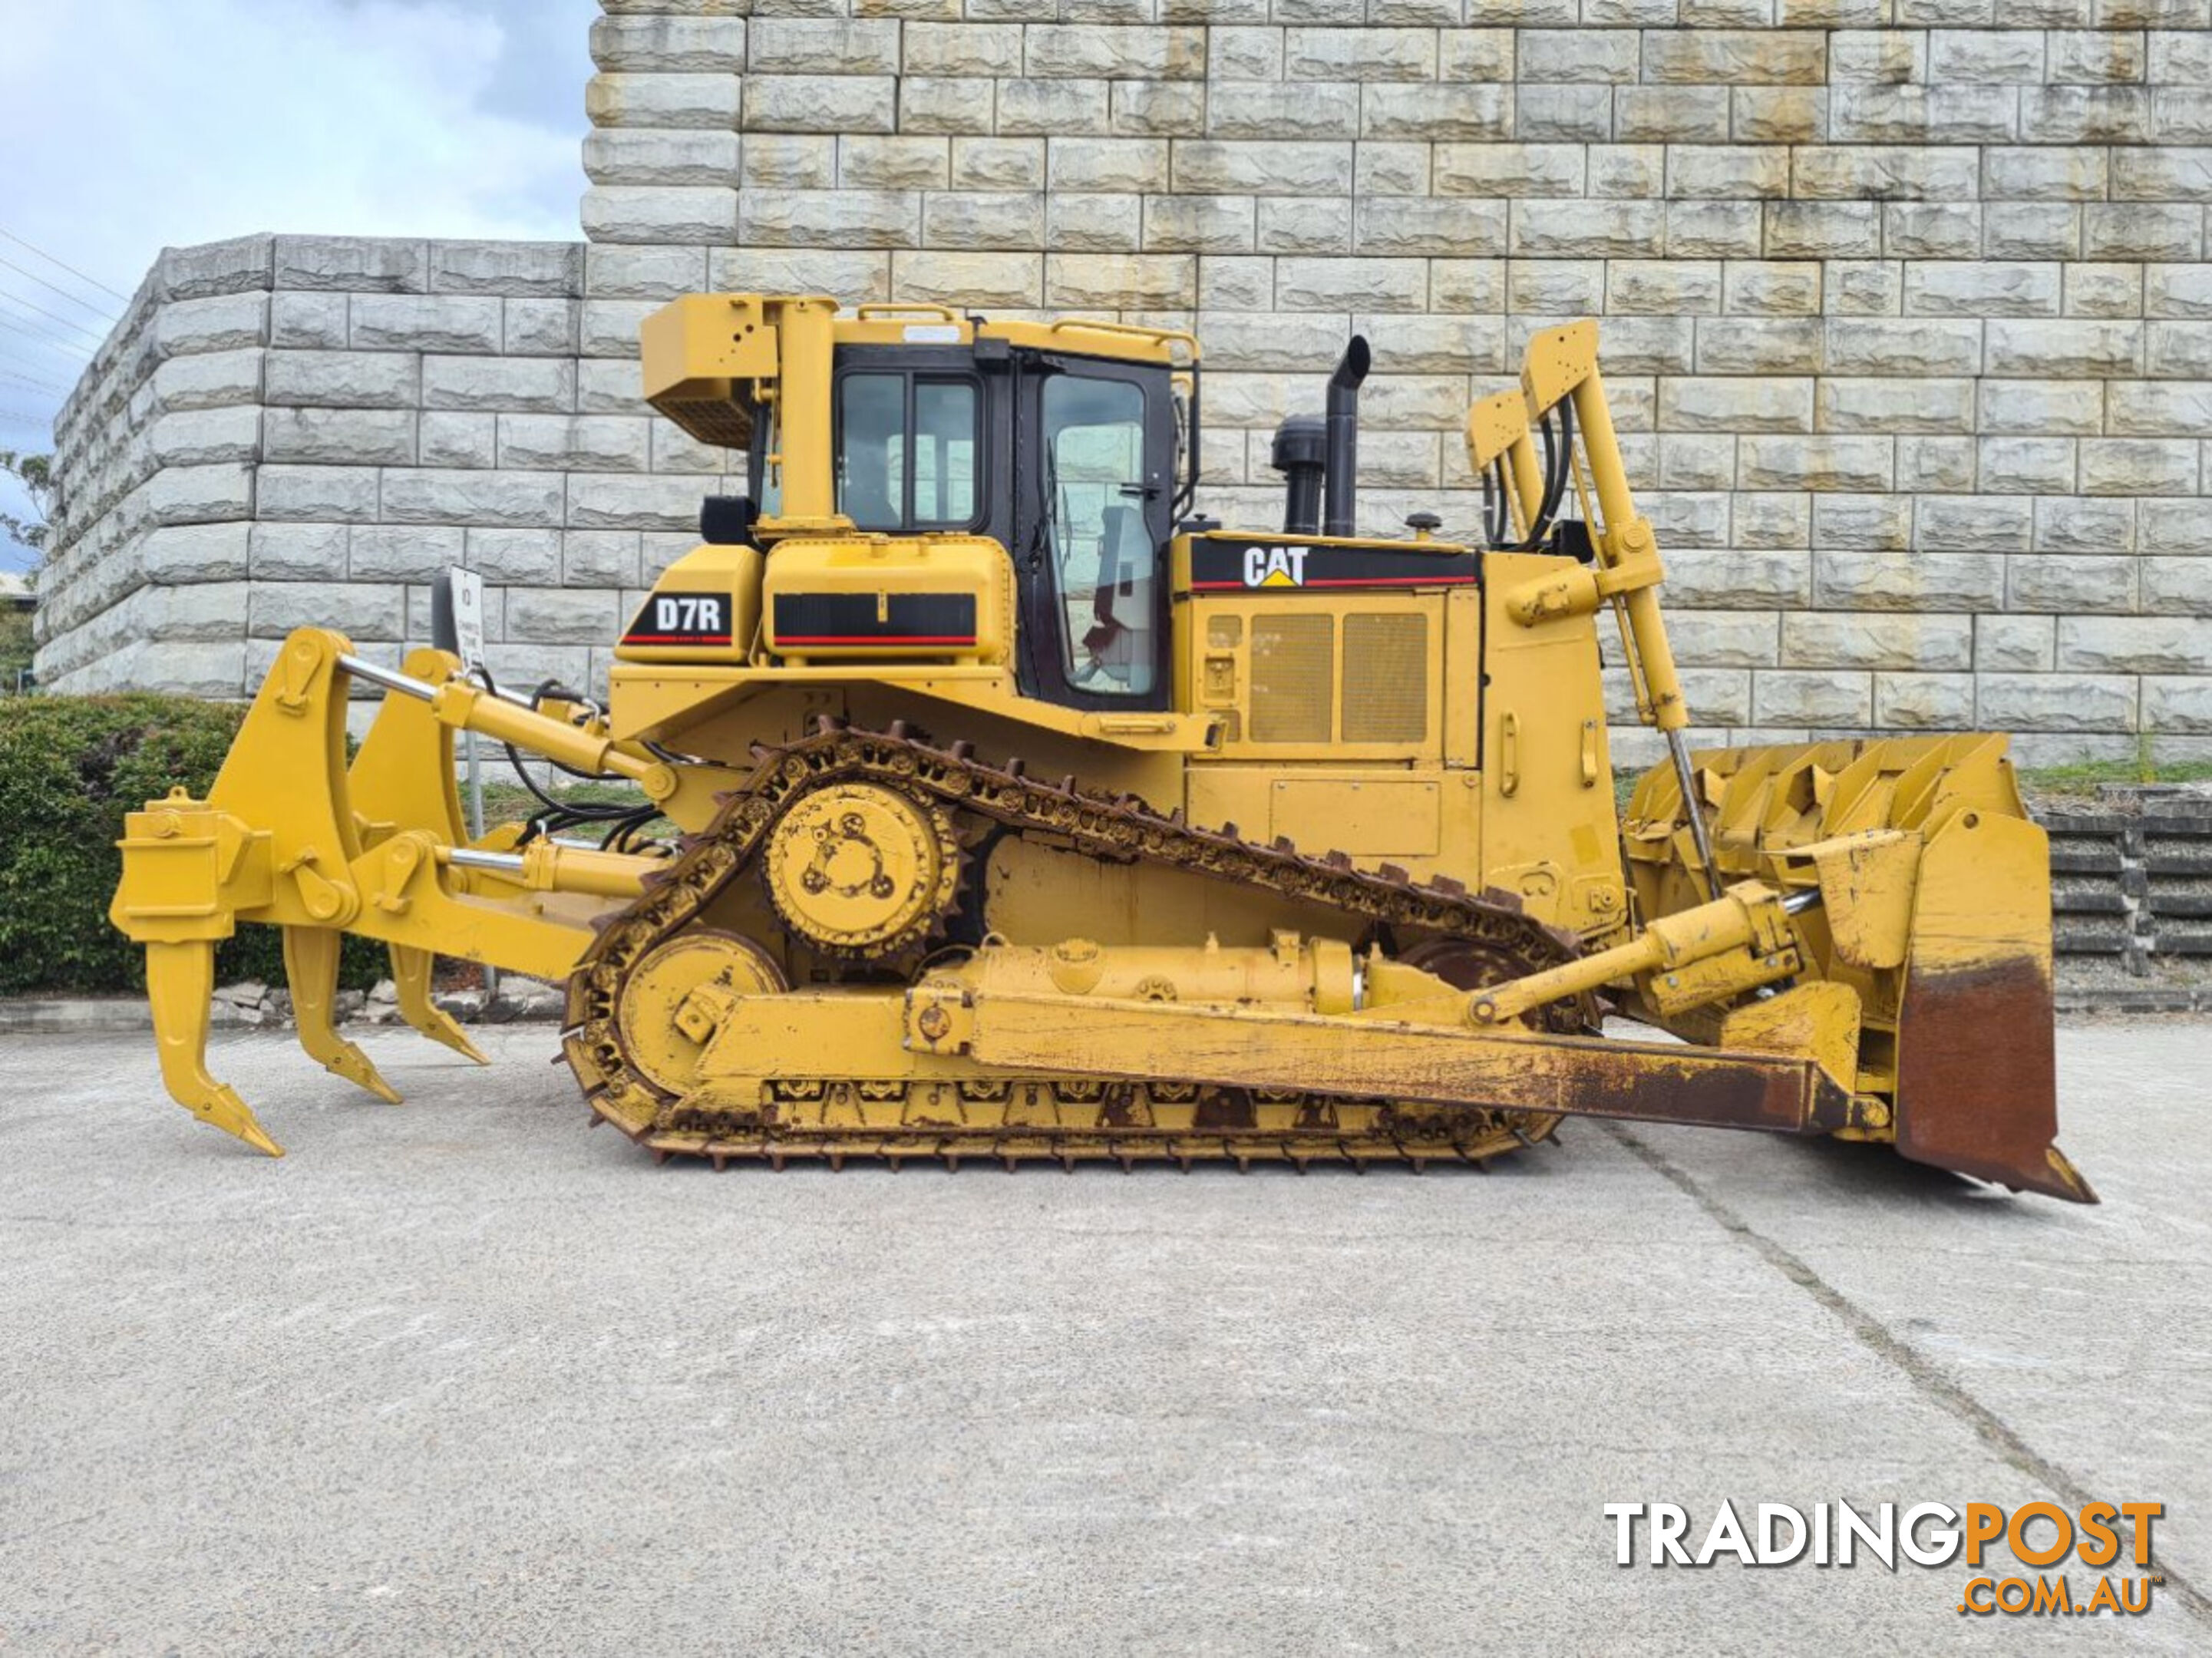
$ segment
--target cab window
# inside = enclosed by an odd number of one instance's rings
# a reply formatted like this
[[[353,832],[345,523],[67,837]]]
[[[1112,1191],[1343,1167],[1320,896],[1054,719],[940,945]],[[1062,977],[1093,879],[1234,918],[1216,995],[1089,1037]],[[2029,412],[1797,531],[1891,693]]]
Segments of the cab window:
[[[979,398],[973,381],[891,373],[858,373],[843,375],[838,382],[836,470],[838,510],[864,530],[888,531],[970,526],[978,516]]]
[[[1051,564],[1060,614],[1062,666],[1070,685],[1088,693],[1141,696],[1152,693],[1158,678],[1158,551],[1146,519],[1145,392],[1131,381],[1065,374],[1045,384],[1042,401],[1044,477]]]
[[[778,453],[774,404],[763,404],[756,413],[749,470],[750,489],[762,515],[773,519],[781,515],[783,491],[781,465],[771,464],[769,458]]]

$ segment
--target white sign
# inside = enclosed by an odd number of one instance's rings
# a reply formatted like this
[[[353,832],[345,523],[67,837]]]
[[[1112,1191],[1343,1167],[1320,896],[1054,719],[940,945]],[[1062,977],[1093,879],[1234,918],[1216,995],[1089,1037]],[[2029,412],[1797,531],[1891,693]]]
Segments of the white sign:
[[[444,573],[454,641],[452,647],[470,672],[482,669],[485,663],[483,580],[480,574],[459,568],[450,568]]]

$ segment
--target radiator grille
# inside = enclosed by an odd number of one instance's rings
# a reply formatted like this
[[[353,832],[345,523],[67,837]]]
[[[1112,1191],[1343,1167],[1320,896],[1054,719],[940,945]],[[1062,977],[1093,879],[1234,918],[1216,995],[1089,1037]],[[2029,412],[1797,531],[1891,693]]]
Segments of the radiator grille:
[[[1251,630],[1250,659],[1249,740],[1257,743],[1326,743],[1331,739],[1334,700],[1334,617],[1328,616],[1287,616],[1254,617]]]
[[[1344,618],[1342,740],[1347,743],[1419,743],[1425,738],[1427,618],[1419,613],[1353,614]]]

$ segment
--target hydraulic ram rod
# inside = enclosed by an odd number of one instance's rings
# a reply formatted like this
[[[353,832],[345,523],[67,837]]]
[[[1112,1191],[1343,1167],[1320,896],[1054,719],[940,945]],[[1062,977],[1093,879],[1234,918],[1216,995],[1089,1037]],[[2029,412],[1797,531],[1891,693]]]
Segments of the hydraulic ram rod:
[[[1608,983],[1681,969],[1738,950],[1772,962],[1791,948],[1795,939],[1785,919],[1820,902],[1818,888],[1783,896],[1759,883],[1747,882],[1730,888],[1712,902],[1654,920],[1638,938],[1615,947],[1468,995],[1465,1017],[1475,1026],[1496,1026],[1558,999],[1597,989]],[[1715,994],[1751,988],[1776,976],[1771,969],[1746,971],[1734,986],[1724,981],[1711,988]]]
[[[428,703],[441,723],[531,750],[574,769],[622,777],[638,783],[650,799],[664,801],[677,790],[678,782],[672,768],[627,753],[612,741],[457,679],[435,685],[349,654],[338,657],[339,669],[389,691]]]
[[[538,839],[517,853],[459,848],[441,849],[440,861],[455,868],[483,870],[510,877],[529,890],[574,892],[608,897],[633,898],[643,891],[643,877],[653,865],[653,860],[590,847],[579,847],[548,839]]]
[[[1718,897],[1723,889],[1702,803],[1698,799],[1686,732],[1691,719],[1656,591],[1662,574],[1656,537],[1650,522],[1637,511],[1598,365],[1595,324],[1585,321],[1544,331],[1531,338],[1524,361],[1523,389],[1532,424],[1564,403],[1571,409],[1575,429],[1562,462],[1577,479],[1577,440],[1586,464],[1598,522],[1590,536],[1598,568],[1540,583],[1519,604],[1523,626],[1552,613],[1583,613],[1610,597],[1620,615],[1628,667],[1637,683],[1638,706],[1667,742],[1709,899]],[[1516,471],[1520,489],[1525,497],[1528,480]]]

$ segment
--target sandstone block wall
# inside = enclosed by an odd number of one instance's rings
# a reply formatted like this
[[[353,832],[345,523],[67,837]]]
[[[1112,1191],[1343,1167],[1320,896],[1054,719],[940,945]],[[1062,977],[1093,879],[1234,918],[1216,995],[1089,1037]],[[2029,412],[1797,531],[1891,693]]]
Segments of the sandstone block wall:
[[[1534,328],[1595,313],[1632,467],[1668,553],[1670,609],[1692,697],[1714,732],[1744,740],[1856,730],[2013,729],[2029,759],[2212,753],[2212,0],[602,0],[582,215],[589,251],[563,250],[520,287],[489,252],[465,281],[420,243],[303,270],[277,238],[259,277],[207,295],[158,273],[64,422],[70,489],[47,664],[61,685],[174,674],[183,640],[217,686],[307,610],[404,633],[408,586],[456,550],[506,583],[500,625],[562,672],[612,633],[617,592],[666,556],[714,465],[629,402],[631,331],[654,298],[699,284],[924,300],[1004,314],[1083,311],[1197,325],[1207,346],[1208,509],[1249,522],[1279,510],[1266,442],[1284,412],[1310,405],[1349,331],[1369,333],[1379,363],[1364,399],[1368,526],[1428,507],[1471,534],[1478,511],[1456,430],[1468,401],[1504,382]],[[180,384],[220,359],[240,364],[218,404],[188,409]],[[246,312],[234,339],[195,320],[217,300]],[[100,665],[116,641],[148,645],[124,668]],[[181,596],[216,568],[231,597]]]
[[[1989,726],[2028,732],[2035,757],[2131,752],[2141,730],[2173,753],[2212,751],[2211,268],[2205,258],[2212,167],[2212,9],[2202,0],[827,0],[821,4],[609,0],[595,33],[585,228],[599,243],[706,246],[717,282],[1013,312],[1085,308],[1197,326],[1207,349],[1209,509],[1262,522],[1279,508],[1267,440],[1285,411],[1310,404],[1349,331],[1369,333],[1378,361],[1364,400],[1369,528],[1432,505],[1464,533],[1478,513],[1456,431],[1468,401],[1502,383],[1536,327],[1594,313],[1637,482],[1668,550],[1674,632],[1703,717],[1737,735]]]
[[[287,631],[303,623],[341,627],[372,657],[390,660],[429,635],[428,584],[444,566],[463,563],[485,573],[492,670],[520,684],[601,683],[613,638],[651,577],[694,541],[700,497],[725,488],[722,453],[696,446],[637,399],[635,296],[694,291],[706,281],[704,249],[595,252],[581,246],[264,236],[164,254],[64,411],[57,431],[63,495],[40,613],[42,683],[61,692],[149,687],[228,697],[253,690]]]

